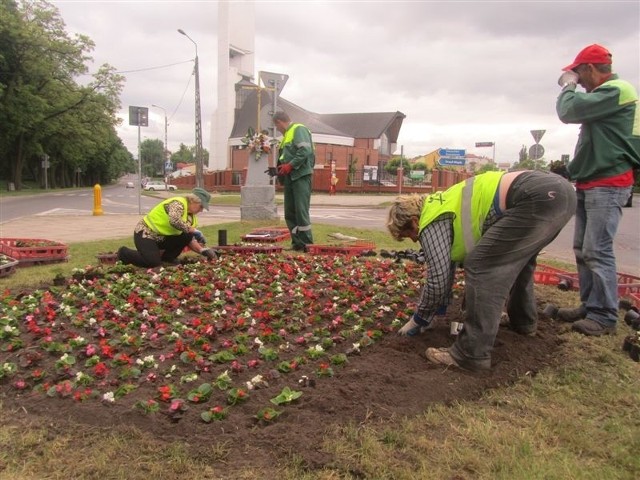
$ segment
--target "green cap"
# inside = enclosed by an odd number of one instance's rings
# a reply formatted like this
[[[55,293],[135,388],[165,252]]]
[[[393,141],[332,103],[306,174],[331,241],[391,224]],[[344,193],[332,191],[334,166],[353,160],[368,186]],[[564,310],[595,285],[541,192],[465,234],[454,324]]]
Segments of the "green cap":
[[[203,209],[208,210],[209,208],[209,202],[211,198],[211,194],[204,189],[199,187],[197,187],[192,190],[192,193],[198,197],[200,199]]]

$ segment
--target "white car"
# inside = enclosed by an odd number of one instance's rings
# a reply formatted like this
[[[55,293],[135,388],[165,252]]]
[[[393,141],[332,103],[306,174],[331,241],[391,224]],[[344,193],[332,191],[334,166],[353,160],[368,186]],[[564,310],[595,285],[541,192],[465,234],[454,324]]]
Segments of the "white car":
[[[127,182],[125,188],[129,189],[130,188],[135,188],[135,186],[133,182]]]
[[[161,191],[168,190],[170,191],[177,190],[177,186],[158,181],[148,181],[144,186],[144,190],[149,191]]]

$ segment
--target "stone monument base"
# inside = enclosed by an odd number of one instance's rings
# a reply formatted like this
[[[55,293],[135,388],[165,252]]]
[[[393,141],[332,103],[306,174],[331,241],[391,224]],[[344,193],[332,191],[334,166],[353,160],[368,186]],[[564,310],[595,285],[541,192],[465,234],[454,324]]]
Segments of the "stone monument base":
[[[275,186],[271,185],[249,185],[241,187],[241,221],[254,220],[278,220],[277,207],[275,203]]]

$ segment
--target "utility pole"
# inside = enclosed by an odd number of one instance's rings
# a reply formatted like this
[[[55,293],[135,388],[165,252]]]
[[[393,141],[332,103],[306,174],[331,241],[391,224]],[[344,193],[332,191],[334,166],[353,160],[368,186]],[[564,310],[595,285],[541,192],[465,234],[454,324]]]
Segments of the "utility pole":
[[[178,29],[178,32],[187,37],[195,46],[195,64],[194,68],[195,82],[195,131],[196,140],[195,151],[196,179],[196,186],[204,189],[203,166],[202,128],[201,121],[201,108],[200,93],[199,70],[199,61],[198,56],[197,43],[186,34],[182,29]]]

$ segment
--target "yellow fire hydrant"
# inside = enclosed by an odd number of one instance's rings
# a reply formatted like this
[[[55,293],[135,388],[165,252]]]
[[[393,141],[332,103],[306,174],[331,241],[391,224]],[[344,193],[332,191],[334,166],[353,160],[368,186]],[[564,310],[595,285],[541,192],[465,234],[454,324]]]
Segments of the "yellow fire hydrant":
[[[101,188],[99,184],[94,185],[94,203],[93,214],[94,216],[103,215],[103,211],[101,205]]]

